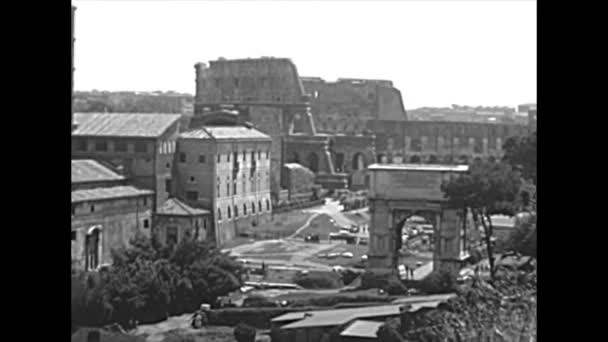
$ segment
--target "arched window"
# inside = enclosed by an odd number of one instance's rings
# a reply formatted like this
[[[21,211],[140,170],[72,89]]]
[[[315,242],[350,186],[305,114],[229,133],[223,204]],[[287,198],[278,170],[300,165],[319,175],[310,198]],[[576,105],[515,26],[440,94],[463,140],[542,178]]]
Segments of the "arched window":
[[[234,216],[235,218],[238,217],[238,209],[237,205],[234,205]]]
[[[253,202],[251,202],[252,213],[255,214],[256,212],[255,203]]]
[[[267,211],[270,211],[270,202],[267,198],[266,200],[266,203]]]
[[[217,217],[218,221],[220,221],[222,220],[221,210],[219,207],[217,210],[218,219]]]
[[[101,251],[101,231],[99,227],[94,227],[90,229],[85,238],[85,251],[86,255],[85,264],[85,270],[96,270],[100,263]]]
[[[258,206],[259,212],[262,212],[263,210],[262,205],[262,201],[259,201],[258,204],[259,204]]]
[[[231,217],[231,209],[229,205],[227,208],[227,216],[229,220]]]
[[[243,215],[246,216],[247,214],[247,207],[245,203],[243,205]]]

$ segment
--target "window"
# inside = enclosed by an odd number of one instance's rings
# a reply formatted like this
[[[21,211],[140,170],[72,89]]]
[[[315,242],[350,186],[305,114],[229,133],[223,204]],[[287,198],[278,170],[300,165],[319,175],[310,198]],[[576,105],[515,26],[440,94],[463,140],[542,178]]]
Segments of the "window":
[[[90,212],[94,212],[95,211],[95,207],[96,206],[92,205],[90,207]]]
[[[77,140],[76,141],[76,150],[81,151],[87,151],[87,140],[83,139],[79,139]]]
[[[135,152],[144,153],[148,152],[147,151],[147,146],[146,142],[137,141],[135,144]]]
[[[143,200],[143,205],[146,206],[147,206],[147,197],[144,197]]]
[[[186,163],[187,157],[186,159],[186,154],[182,152],[182,153],[179,154],[180,163]]]
[[[226,161],[229,162],[230,162],[230,153],[227,153],[226,158],[227,156]],[[236,158],[235,159],[236,161]]]
[[[267,150],[266,153],[266,159],[269,159],[269,150]]]
[[[230,184],[228,181],[226,184],[226,196],[230,196]]]
[[[234,85],[237,89],[239,86],[239,80],[240,79],[236,78],[234,80]]]
[[[127,145],[126,141],[122,140],[118,140],[114,142],[114,150],[118,152],[126,152],[127,150]]]
[[[190,201],[197,201],[198,199],[198,192],[196,191],[187,191],[186,194],[186,199]]]
[[[172,192],[171,191],[171,179],[166,179],[165,182],[165,191],[168,193]]]
[[[218,154],[217,157],[217,163],[220,163],[221,161],[221,154]]]
[[[168,245],[172,245],[177,244],[178,238],[178,234],[177,227],[167,227],[166,236],[166,244]]]
[[[253,202],[251,203],[252,213],[254,213],[254,215],[256,211],[255,207],[255,203]]]
[[[243,193],[247,193],[246,184],[246,178],[247,177],[243,176],[242,181],[242,191]]]
[[[199,163],[205,163],[205,155],[199,155]]]
[[[231,217],[231,209],[229,205],[227,208],[227,216],[229,220]]]
[[[76,241],[77,239],[77,232],[75,231],[71,231],[71,241]]]
[[[261,160],[261,150],[258,150],[258,160]]]
[[[190,182],[192,183],[196,182],[195,177],[193,176],[190,177]]]
[[[217,197],[221,197],[220,193],[221,181],[219,177],[217,179],[216,189]]]
[[[233,181],[233,195],[236,195],[237,193],[237,186],[236,181],[237,180]]]
[[[76,214],[76,206],[77,205],[73,204],[71,206],[71,214],[74,215]]]
[[[96,141],[95,146],[95,150],[98,151],[106,151],[108,150],[108,146],[107,141],[105,141],[99,140],[101,141]]]
[[[270,203],[268,199],[266,199],[266,203],[267,211],[271,210],[270,209]]]
[[[259,212],[262,212],[263,210],[262,206],[262,202],[260,201],[259,200],[258,205]]]
[[[252,162],[255,161],[255,151],[252,151],[251,154],[251,160]]]
[[[149,228],[149,219],[144,219],[143,222],[143,228]]]
[[[167,169],[170,169],[171,168],[171,164],[169,163],[167,163],[166,166]]]
[[[247,208],[246,204],[243,204],[243,215],[246,216],[247,214]]]
[[[242,160],[245,161],[246,161],[246,150],[243,151],[243,156]]]
[[[238,157],[238,152],[234,152],[233,154],[233,158],[235,162],[237,161]]]
[[[217,214],[218,218],[217,216],[218,221],[221,221],[222,219],[221,210],[219,207],[217,210]]]
[[[238,209],[237,205],[234,205],[234,217],[238,217]]]

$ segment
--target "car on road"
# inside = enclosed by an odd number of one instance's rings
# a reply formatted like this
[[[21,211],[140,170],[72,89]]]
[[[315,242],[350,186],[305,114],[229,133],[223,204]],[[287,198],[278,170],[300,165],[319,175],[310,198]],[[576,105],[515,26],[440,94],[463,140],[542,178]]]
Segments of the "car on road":
[[[327,258],[330,259],[337,258],[340,254],[341,253],[337,253],[333,252],[335,253],[329,253],[327,254]]]
[[[323,258],[327,258],[328,256],[328,254],[326,253],[321,253],[317,255],[317,257],[323,259]]]
[[[353,258],[354,256],[352,252],[345,252],[341,254],[342,257],[347,258]]]
[[[368,258],[368,256],[364,254],[364,255],[361,256],[361,260],[367,260]]]

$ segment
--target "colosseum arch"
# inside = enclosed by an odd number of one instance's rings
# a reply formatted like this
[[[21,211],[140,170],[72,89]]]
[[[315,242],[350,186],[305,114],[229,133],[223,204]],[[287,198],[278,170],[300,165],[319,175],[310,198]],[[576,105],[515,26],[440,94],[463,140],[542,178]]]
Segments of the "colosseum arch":
[[[420,163],[421,161],[420,157],[416,155],[415,155],[411,157],[410,158],[410,163]]]
[[[352,163],[352,170],[360,170],[365,169],[366,165],[365,157],[363,153],[362,152],[358,152],[353,156]]]

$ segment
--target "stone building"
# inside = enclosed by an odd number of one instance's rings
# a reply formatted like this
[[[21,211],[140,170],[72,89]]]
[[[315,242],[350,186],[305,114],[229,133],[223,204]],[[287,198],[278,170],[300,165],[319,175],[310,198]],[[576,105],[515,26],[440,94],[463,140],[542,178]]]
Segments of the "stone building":
[[[94,159],[105,163],[120,171],[123,176],[134,186],[154,191],[153,209],[156,209],[166,201],[172,192],[173,183],[172,178],[173,163],[177,137],[179,133],[179,125],[180,115],[174,114],[106,113],[76,113],[74,117],[76,128],[72,133],[72,159]]]
[[[204,126],[180,134],[177,151],[176,170],[177,197],[184,199],[185,203],[193,207],[210,210],[213,214],[213,225],[208,231],[209,239],[214,240],[218,246],[233,238],[239,233],[247,229],[252,229],[268,220],[271,213],[270,179],[271,171],[271,138],[255,129],[243,126]]]
[[[171,198],[165,202],[155,214],[154,218],[153,235],[159,242],[166,245],[177,244],[185,239],[191,239],[199,241],[205,241],[207,237],[207,229],[212,226],[210,210],[192,208],[176,198]]]
[[[111,250],[128,246],[130,240],[138,234],[150,235],[154,194],[151,190],[138,189],[132,186],[113,186],[97,188],[73,190],[71,196],[71,251],[73,267],[77,269],[90,270],[95,270],[100,266],[111,263]]]

